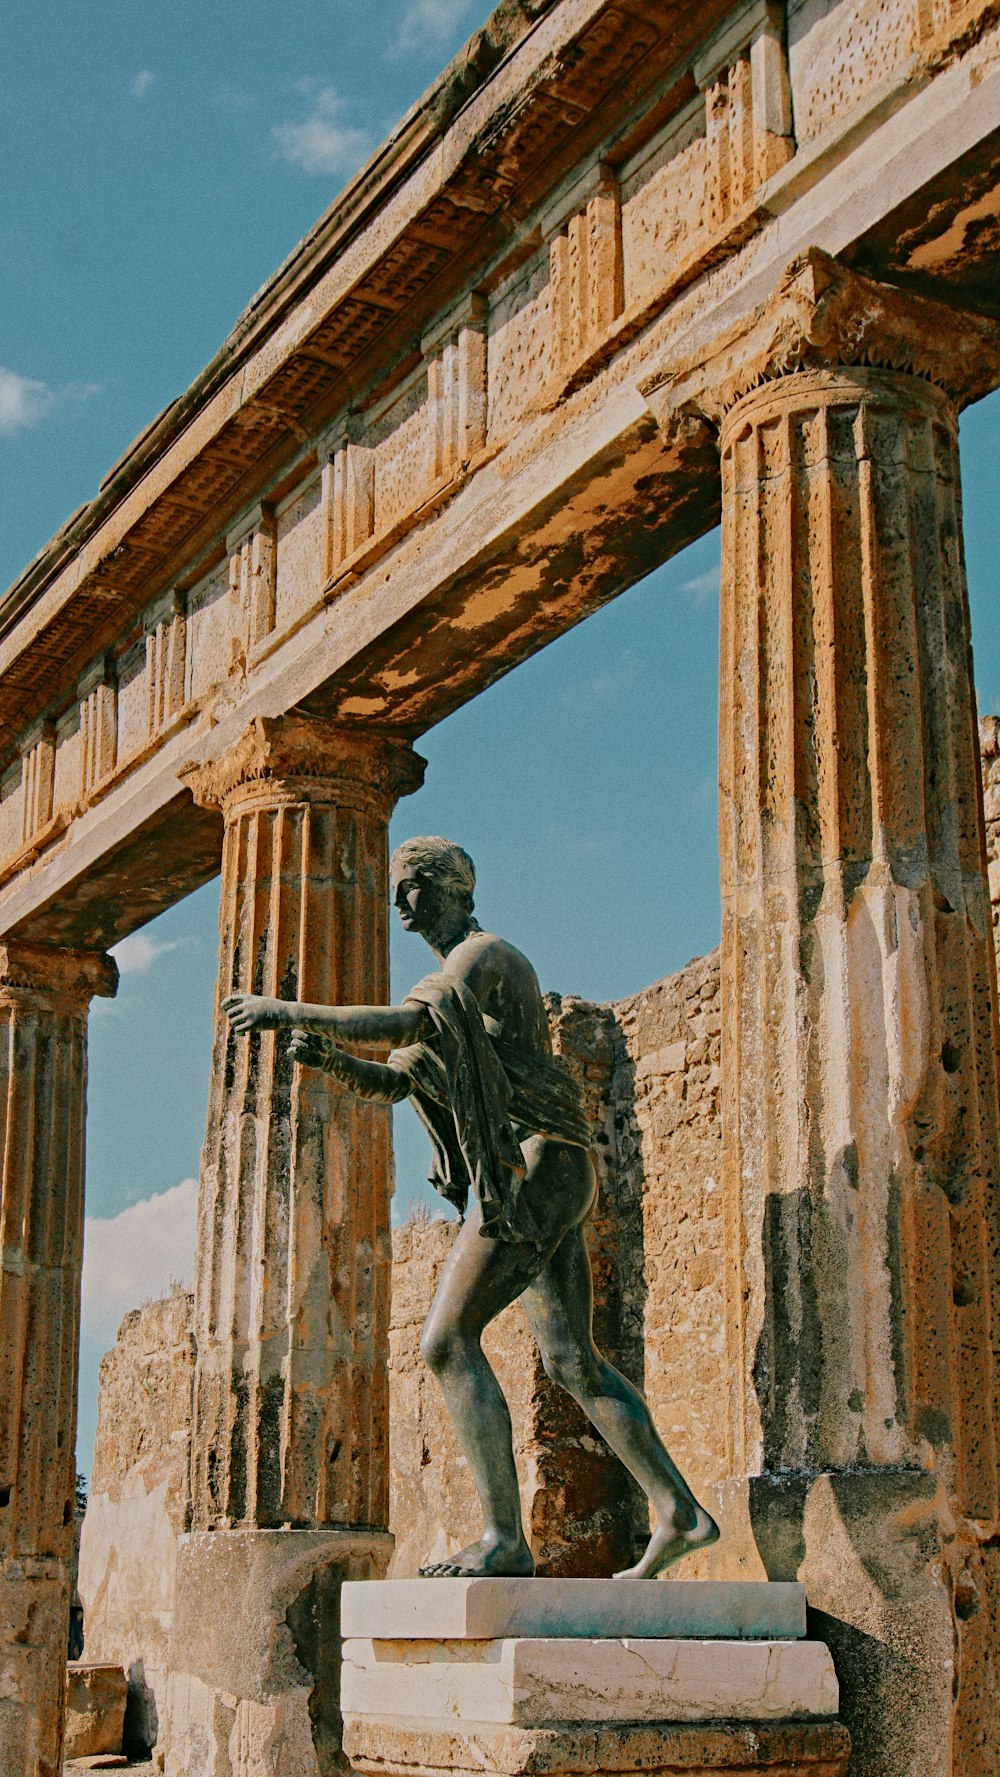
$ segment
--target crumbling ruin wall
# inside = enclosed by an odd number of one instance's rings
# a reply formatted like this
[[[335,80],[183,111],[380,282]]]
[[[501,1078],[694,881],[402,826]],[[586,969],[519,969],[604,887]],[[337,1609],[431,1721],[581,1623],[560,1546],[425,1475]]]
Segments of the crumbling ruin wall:
[[[622,1293],[621,1343],[632,1372],[641,1383],[661,1435],[695,1490],[725,1471],[724,1254],[719,1106],[721,1012],[719,951],[714,952],[612,1007],[616,1029],[612,1097],[616,1158],[615,1200],[619,1215],[628,1286]]]
[[[85,1659],[121,1665],[130,1679],[124,1743],[133,1750],[154,1746],[165,1692],[167,1653],[173,1610],[177,1534],[183,1530],[189,1450],[194,1344],[191,1323],[193,1297],[177,1290],[168,1297],[130,1312],[121,1323],[116,1344],[101,1362],[98,1425],[89,1495],[81,1539],[79,1590],[84,1607]]]

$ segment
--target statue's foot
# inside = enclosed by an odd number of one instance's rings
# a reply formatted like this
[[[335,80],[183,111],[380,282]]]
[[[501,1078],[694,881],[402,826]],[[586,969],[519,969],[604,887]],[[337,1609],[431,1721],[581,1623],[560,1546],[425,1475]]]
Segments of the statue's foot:
[[[620,1571],[613,1576],[618,1579],[651,1579],[687,1554],[706,1548],[719,1540],[720,1532],[717,1524],[701,1506],[695,1507],[695,1522],[679,1529],[676,1521],[678,1513],[658,1524],[640,1561],[630,1569]]]
[[[484,1537],[481,1541],[444,1560],[420,1568],[420,1577],[533,1577],[535,1569],[532,1554],[524,1538],[506,1539],[499,1537]]]

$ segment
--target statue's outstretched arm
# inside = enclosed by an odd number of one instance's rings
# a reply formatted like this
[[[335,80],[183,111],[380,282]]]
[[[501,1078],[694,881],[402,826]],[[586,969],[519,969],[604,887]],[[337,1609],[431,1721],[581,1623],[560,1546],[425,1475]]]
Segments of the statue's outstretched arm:
[[[288,1050],[297,1064],[325,1072],[357,1096],[368,1101],[387,1104],[400,1102],[409,1095],[409,1082],[398,1069],[352,1055],[338,1048],[325,1037],[311,1031],[295,1030]]]
[[[236,1031],[247,1033],[255,1030],[292,1029],[316,1032],[347,1042],[401,1047],[418,1040],[424,1031],[426,1016],[423,1007],[416,1005],[393,1007],[371,1006],[329,1006],[278,1000],[250,994],[233,994],[222,1000],[222,1006]]]

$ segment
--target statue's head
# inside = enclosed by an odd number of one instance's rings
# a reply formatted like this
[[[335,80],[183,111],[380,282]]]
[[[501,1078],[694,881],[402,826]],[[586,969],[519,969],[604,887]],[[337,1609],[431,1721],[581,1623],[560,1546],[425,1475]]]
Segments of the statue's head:
[[[463,924],[474,928],[472,917],[476,876],[472,859],[461,846],[438,836],[422,836],[405,841],[394,853],[390,865],[391,897],[406,930],[417,931],[431,943],[452,933]]]

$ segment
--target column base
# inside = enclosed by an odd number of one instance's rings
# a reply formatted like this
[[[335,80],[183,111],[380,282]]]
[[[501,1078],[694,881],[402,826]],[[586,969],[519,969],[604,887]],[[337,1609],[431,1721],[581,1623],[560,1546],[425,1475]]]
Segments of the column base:
[[[353,1770],[365,1777],[556,1777],[571,1773],[586,1777],[658,1777],[662,1773],[684,1773],[684,1777],[816,1777],[844,1777],[850,1753],[850,1737],[840,1722],[744,1724],[731,1722],[634,1724],[618,1721],[598,1728],[586,1723],[571,1723],[527,1728],[484,1722],[378,1720],[347,1717],[344,1724],[344,1752]]]
[[[345,1580],[378,1578],[386,1571],[393,1547],[391,1534],[379,1530],[238,1530],[189,1533],[178,1538],[175,1615],[172,1629],[165,1715],[158,1745],[167,1777],[324,1777],[348,1769],[341,1752],[340,1679],[340,1588]]]
[[[805,1584],[809,1606],[809,1632],[822,1638],[832,1651],[840,1684],[840,1712],[853,1740],[852,1777],[985,1777],[1000,1769],[1000,1721],[995,1702],[995,1673],[1000,1662],[1000,1555],[987,1526],[956,1518],[937,1474],[915,1470],[772,1474],[728,1481],[704,1494],[723,1531],[720,1541],[704,1555],[685,1561],[685,1578],[801,1580]]]
[[[55,1558],[13,1558],[0,1563],[0,1777],[59,1777],[61,1766],[65,1672],[68,1650],[70,1583],[68,1562]]]

